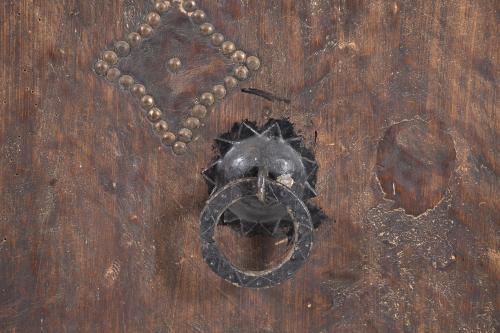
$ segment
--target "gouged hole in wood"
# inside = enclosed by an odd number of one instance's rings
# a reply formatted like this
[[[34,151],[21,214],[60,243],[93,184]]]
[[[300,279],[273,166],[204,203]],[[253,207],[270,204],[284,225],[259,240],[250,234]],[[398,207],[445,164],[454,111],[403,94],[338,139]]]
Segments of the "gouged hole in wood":
[[[449,180],[456,164],[456,153],[452,137],[440,128],[438,124],[415,119],[416,120],[405,121],[391,126],[386,132],[378,147],[377,158],[377,176],[386,198],[395,201],[397,207],[403,207],[406,213],[416,216],[436,206],[443,197],[447,188]]]

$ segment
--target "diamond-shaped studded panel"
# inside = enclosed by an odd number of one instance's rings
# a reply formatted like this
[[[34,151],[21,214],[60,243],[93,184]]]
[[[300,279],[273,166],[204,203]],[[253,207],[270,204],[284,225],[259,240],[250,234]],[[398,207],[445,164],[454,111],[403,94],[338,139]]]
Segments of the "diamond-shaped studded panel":
[[[136,97],[156,133],[161,138],[163,145],[172,146],[173,152],[179,155],[186,153],[188,145],[196,135],[196,131],[203,123],[203,119],[209,115],[216,105],[238,86],[238,82],[248,79],[253,71],[260,69],[260,59],[239,47],[213,25],[204,11],[198,8],[194,1],[171,1],[158,0],[144,9],[144,20],[135,30],[127,34],[125,40],[115,41],[110,48],[101,52],[100,57],[95,64],[95,72]]]

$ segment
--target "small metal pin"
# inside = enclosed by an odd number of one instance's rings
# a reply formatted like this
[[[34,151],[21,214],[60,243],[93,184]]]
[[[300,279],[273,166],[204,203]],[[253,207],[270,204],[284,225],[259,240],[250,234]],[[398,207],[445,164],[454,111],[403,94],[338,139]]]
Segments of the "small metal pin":
[[[257,189],[258,190],[256,195],[259,201],[264,203],[266,198],[266,180],[268,177],[268,172],[267,168],[263,167],[262,167],[258,169]]]

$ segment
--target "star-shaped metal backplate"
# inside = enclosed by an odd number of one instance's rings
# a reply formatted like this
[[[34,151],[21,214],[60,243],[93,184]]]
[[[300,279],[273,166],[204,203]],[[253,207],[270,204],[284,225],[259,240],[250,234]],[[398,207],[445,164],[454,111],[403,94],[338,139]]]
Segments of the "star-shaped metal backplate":
[[[205,12],[197,7],[194,1],[174,1],[156,0],[146,6],[142,23],[122,40],[114,41],[112,45],[101,52],[94,66],[94,72],[136,97],[156,133],[164,145],[172,147],[174,153],[179,155],[186,152],[188,143],[192,141],[195,132],[202,124],[205,117],[212,112],[213,108],[233,90],[237,87],[239,82],[247,79],[261,67],[259,58],[239,48],[210,23]]]
[[[233,129],[228,133],[216,138],[217,146],[220,155],[202,172],[212,196],[217,191],[226,184],[218,184],[218,170],[223,162],[224,156],[234,147],[236,147],[246,140],[257,137],[269,140],[277,140],[293,148],[300,156],[301,164],[303,164],[305,176],[303,182],[297,182],[292,179],[291,184],[287,178],[278,177],[276,181],[288,187],[301,194],[301,198],[304,202],[317,196],[317,193],[315,189],[318,165],[310,151],[306,148],[302,137],[297,135],[293,129],[292,124],[285,120],[271,120],[259,129],[255,124],[246,121],[234,125]],[[246,221],[242,221],[229,210],[226,210],[222,216],[218,224],[230,226],[244,236],[267,235],[281,239],[288,237],[290,241],[293,233],[293,224],[290,219],[273,221],[273,223],[268,222],[264,223]],[[269,206],[280,205],[278,198],[272,193],[264,200]],[[246,175],[247,178],[252,175]]]

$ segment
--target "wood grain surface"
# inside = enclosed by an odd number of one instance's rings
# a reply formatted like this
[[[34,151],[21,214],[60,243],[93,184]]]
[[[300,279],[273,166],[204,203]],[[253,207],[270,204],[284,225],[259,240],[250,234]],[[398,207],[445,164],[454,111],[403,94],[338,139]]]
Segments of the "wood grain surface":
[[[498,113],[499,2],[494,0],[199,0],[200,5],[218,28],[248,51],[259,55],[263,68],[241,87],[261,89],[291,101],[270,101],[241,91],[226,98],[209,117],[185,156],[177,157],[155,137],[136,100],[94,74],[92,67],[100,50],[139,25],[151,3],[147,0],[2,0],[0,6],[0,332],[224,332],[253,333],[464,332],[493,333],[500,329],[500,248],[499,118]],[[199,215],[208,194],[200,172],[213,159],[213,140],[243,118],[263,124],[269,118],[289,118],[313,149],[319,164],[316,204],[329,216],[316,232],[312,256],[292,280],[270,290],[238,289],[220,279],[203,262],[199,247]]]

